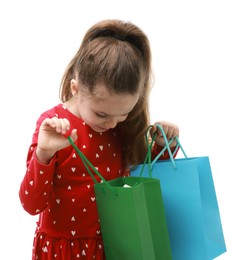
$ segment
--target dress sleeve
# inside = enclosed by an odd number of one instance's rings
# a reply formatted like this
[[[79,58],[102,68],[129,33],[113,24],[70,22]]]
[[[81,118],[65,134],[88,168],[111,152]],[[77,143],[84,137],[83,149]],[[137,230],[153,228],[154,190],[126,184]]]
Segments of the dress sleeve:
[[[20,200],[24,209],[30,214],[34,215],[38,214],[46,208],[50,197],[52,195],[51,192],[54,171],[55,169],[56,157],[53,157],[48,165],[44,165],[38,162],[36,155],[37,139],[39,128],[41,123],[45,117],[45,115],[42,115],[37,122],[36,129],[32,139],[32,143],[29,148],[26,163],[26,172],[20,186],[19,193]]]

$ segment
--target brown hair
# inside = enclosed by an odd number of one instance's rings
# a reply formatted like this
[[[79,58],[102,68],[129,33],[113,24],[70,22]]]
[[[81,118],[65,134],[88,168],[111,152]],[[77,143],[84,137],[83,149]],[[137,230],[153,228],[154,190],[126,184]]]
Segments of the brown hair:
[[[111,93],[120,94],[134,94],[139,93],[140,97],[137,103],[124,122],[117,125],[119,131],[124,145],[123,160],[126,167],[137,164],[142,162],[146,154],[147,148],[145,140],[145,133],[149,123],[149,111],[148,104],[151,81],[151,54],[149,40],[142,30],[132,23],[118,20],[105,20],[95,24],[86,33],[78,51],[68,65],[61,82],[60,93],[60,98],[63,103],[73,97],[70,88],[70,80],[77,77],[80,85],[86,87],[92,93],[96,84],[104,84]]]

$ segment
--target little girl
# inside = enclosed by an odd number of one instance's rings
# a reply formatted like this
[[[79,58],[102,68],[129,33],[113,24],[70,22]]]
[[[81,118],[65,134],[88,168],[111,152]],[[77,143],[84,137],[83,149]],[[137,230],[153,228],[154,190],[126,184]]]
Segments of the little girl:
[[[86,33],[79,49],[69,64],[62,79],[60,93],[61,103],[43,113],[37,121],[36,127],[27,156],[27,170],[20,187],[19,196],[24,209],[30,214],[34,215],[39,214],[39,218],[34,239],[32,259],[50,260],[57,259],[61,260],[80,259],[105,259],[93,185],[93,180],[87,172],[81,160],[67,139],[69,134],[79,148],[104,177],[108,180],[128,175],[130,166],[142,163],[147,152],[147,146],[145,140],[145,133],[149,123],[148,99],[151,85],[151,53],[148,39],[141,29],[131,23],[115,20],[105,20],[94,25]],[[180,134],[177,126],[168,122],[160,121],[169,139]],[[156,139],[152,152],[153,156],[159,152],[165,144],[160,134]],[[172,148],[177,144],[173,143]]]

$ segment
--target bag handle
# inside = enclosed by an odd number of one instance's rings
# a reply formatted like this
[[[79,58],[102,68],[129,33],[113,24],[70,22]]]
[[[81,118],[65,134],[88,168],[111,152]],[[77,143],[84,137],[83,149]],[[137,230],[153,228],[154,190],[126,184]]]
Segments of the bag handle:
[[[152,168],[153,166],[163,153],[167,150],[171,161],[174,168],[176,168],[176,164],[174,158],[174,156],[179,148],[180,148],[185,158],[187,158],[187,156],[179,140],[179,138],[180,137],[176,136],[173,138],[168,142],[166,134],[161,125],[157,124],[157,128],[161,131],[163,137],[166,144],[166,145],[155,158],[152,162],[151,165]],[[177,144],[173,153],[171,152],[170,145],[173,141],[175,139]]]
[[[153,134],[152,139],[150,143],[148,141],[148,135],[149,131],[153,126],[154,125],[150,125],[147,129],[145,137],[146,141],[146,142],[148,145],[148,149],[140,174],[140,176],[142,176],[147,160],[148,162],[148,169],[150,177],[152,177],[152,169],[157,160],[158,160],[163,153],[167,150],[169,154],[170,159],[174,169],[176,169],[176,164],[174,158],[174,154],[176,154],[177,150],[180,148],[186,159],[187,157],[187,156],[181,144],[180,143],[178,136],[176,136],[168,141],[165,132],[160,124],[156,124],[157,129],[158,128]],[[161,131],[163,137],[166,144],[164,147],[154,159],[151,163],[151,153],[154,142],[156,138],[158,129]],[[177,144],[175,149],[172,153],[170,146],[174,139],[176,140]]]
[[[91,168],[95,173],[108,187],[115,195],[118,195],[116,190],[109,184],[99,172],[92,164],[87,158],[79,149],[75,144],[72,139],[71,136],[68,136],[68,139],[70,143],[76,151],[80,157],[88,173],[89,173],[93,180],[96,185],[98,182],[92,173],[90,169]]]

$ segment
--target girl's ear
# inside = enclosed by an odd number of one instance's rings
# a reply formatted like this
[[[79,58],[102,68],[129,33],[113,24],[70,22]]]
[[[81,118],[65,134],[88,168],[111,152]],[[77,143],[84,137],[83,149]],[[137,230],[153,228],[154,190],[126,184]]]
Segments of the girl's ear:
[[[78,84],[77,80],[73,79],[70,81],[70,86],[72,95],[75,96],[77,95],[79,90],[78,85]]]

